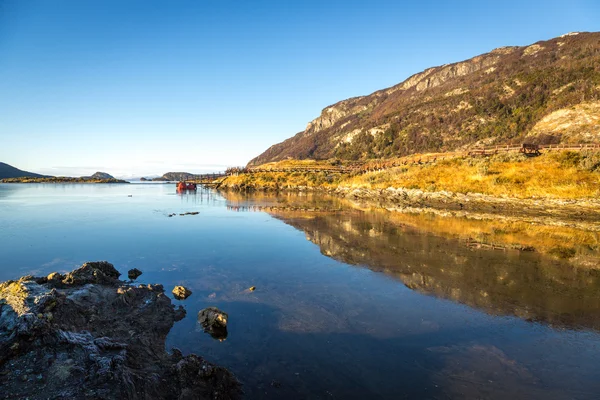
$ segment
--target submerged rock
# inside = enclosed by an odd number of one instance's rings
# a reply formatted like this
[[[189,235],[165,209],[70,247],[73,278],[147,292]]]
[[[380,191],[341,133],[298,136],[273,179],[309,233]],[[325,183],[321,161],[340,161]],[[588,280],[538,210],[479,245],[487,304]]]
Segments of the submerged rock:
[[[172,291],[173,294],[175,298],[179,300],[183,300],[189,297],[192,293],[190,290],[182,286],[175,286],[175,287]]]
[[[18,280],[0,283],[0,389],[0,397],[41,399],[100,398],[149,399],[234,399],[240,396],[240,386],[234,376],[225,369],[214,365],[195,355],[184,356],[175,349],[171,355],[165,352],[165,339],[173,324],[185,316],[185,309],[174,306],[161,285],[131,285],[119,280],[119,273],[109,262],[87,263],[59,280],[56,276],[43,278],[25,277]]]
[[[201,325],[203,327],[204,331],[208,333],[213,337],[221,340],[226,338],[228,333],[227,330],[228,314],[222,311],[215,307],[209,307],[202,310],[198,313],[198,321]]]
[[[138,278],[138,277],[142,275],[142,271],[136,268],[135,268],[128,270],[128,278],[132,280],[134,280]]]

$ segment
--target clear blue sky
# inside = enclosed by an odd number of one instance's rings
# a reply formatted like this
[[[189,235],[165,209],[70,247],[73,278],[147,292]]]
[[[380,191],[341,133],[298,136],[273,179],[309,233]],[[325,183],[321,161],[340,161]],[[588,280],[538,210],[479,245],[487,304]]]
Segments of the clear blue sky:
[[[218,0],[204,1],[52,0],[0,0],[0,160],[22,169],[51,174],[79,175],[100,170],[121,176],[159,174],[175,170],[199,172],[243,164],[272,145],[300,131],[327,106],[340,100],[391,86],[428,67],[463,60],[500,46],[529,44],[573,31],[600,31],[600,0],[540,1],[335,1],[240,1]]]

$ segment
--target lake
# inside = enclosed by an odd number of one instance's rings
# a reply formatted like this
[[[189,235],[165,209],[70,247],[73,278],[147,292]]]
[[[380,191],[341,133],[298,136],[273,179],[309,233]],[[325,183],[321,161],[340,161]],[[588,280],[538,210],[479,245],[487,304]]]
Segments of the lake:
[[[600,397],[600,272],[588,267],[599,258],[592,245],[581,246],[571,261],[537,252],[503,246],[471,246],[460,237],[460,232],[483,229],[479,222],[428,215],[404,215],[352,205],[339,199],[316,195],[247,196],[199,188],[197,193],[176,194],[175,184],[85,185],[33,184],[0,184],[0,280],[72,270],[87,261],[108,260],[122,273],[134,267],[144,271],[138,282],[163,284],[169,295],[174,285],[184,285],[194,292],[186,301],[172,300],[186,308],[188,317],[175,324],[167,340],[167,348],[178,347],[184,354],[196,353],[233,371],[243,383],[247,399],[389,399],[412,398],[454,399],[471,398],[502,399],[596,399]],[[208,306],[217,306],[229,314],[228,337],[222,341],[213,339],[197,325],[197,312]],[[586,240],[598,240],[598,232],[586,234]],[[536,247],[546,245],[547,239],[537,238]],[[496,227],[492,229],[498,237],[507,233]],[[534,240],[523,233],[522,243]]]

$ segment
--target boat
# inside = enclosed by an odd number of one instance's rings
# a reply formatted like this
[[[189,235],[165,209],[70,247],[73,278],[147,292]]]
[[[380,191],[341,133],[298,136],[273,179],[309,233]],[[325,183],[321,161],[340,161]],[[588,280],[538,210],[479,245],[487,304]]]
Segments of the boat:
[[[197,189],[197,185],[194,183],[188,183],[181,181],[177,183],[177,191],[196,191]]]

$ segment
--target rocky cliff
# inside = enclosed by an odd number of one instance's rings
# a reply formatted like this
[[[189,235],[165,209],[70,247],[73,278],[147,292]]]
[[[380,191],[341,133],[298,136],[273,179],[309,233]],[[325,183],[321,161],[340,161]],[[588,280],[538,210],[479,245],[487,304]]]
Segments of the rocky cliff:
[[[599,141],[598,121],[600,117],[600,32],[590,33],[571,33],[549,40],[522,47],[502,47],[462,62],[430,68],[414,75],[398,85],[363,96],[344,100],[323,109],[321,115],[309,123],[304,131],[270,148],[249,163],[253,165],[290,158],[304,159],[308,158],[323,159],[334,157],[349,159],[383,158],[428,151],[445,151],[477,145],[501,144],[519,141],[565,143]]]

